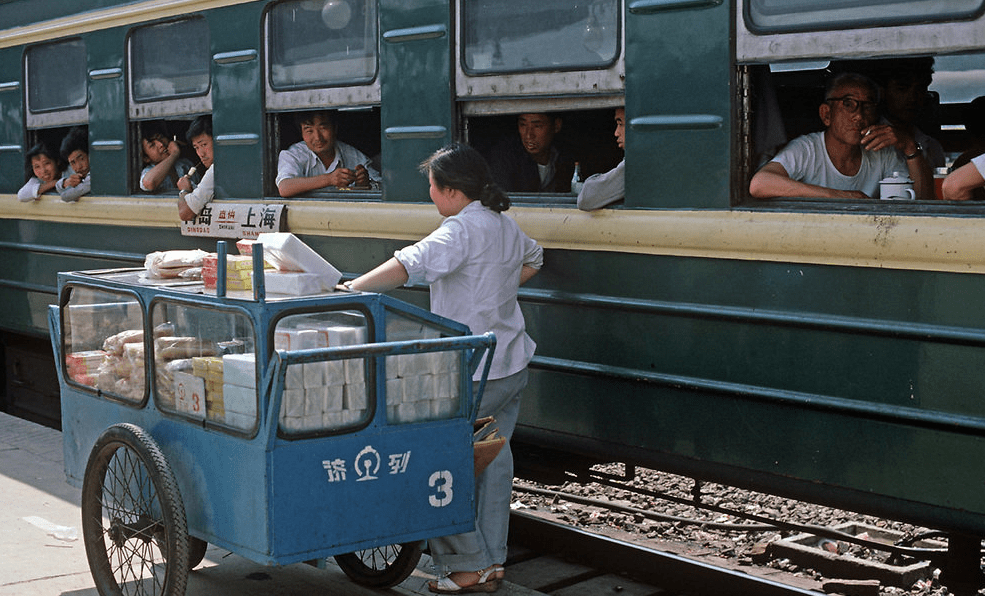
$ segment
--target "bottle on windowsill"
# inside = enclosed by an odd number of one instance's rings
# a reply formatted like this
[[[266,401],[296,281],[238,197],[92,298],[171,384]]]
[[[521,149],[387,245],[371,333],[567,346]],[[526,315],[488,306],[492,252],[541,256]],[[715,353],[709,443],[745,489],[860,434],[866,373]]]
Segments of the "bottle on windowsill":
[[[583,185],[583,181],[581,179],[580,170],[580,166],[579,162],[575,162],[573,175],[571,181],[571,192],[576,195],[579,193]]]

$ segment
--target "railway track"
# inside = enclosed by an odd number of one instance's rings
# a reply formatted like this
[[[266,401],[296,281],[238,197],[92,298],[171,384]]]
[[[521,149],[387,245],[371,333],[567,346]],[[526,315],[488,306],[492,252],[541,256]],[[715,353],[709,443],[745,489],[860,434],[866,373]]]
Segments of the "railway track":
[[[625,596],[778,596],[810,595],[815,596],[821,593],[697,561],[673,554],[595,534],[521,512],[511,514],[510,554],[506,567],[508,581],[537,592],[554,596],[584,596],[615,593]]]

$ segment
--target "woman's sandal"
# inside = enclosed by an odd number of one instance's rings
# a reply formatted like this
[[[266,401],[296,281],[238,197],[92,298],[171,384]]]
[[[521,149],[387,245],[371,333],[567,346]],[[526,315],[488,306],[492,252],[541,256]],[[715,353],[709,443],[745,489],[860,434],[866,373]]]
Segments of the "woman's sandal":
[[[467,586],[461,586],[454,582],[449,576],[445,576],[435,581],[429,582],[429,589],[432,593],[445,594],[486,593],[496,592],[501,585],[502,579],[498,574],[505,571],[503,567],[496,565],[485,570],[475,571],[478,576],[478,581],[474,584]]]

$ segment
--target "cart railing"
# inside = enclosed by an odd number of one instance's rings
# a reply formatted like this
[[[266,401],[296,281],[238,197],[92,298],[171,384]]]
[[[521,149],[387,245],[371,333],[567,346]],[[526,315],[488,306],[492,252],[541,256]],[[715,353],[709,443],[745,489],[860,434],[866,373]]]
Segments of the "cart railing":
[[[263,380],[263,386],[269,390],[284,386],[289,365],[358,358],[379,357],[446,351],[470,350],[466,371],[470,380],[486,355],[485,361],[477,390],[469,405],[468,420],[475,421],[487,381],[496,343],[495,333],[489,332],[481,335],[460,336],[441,338],[368,343],[334,347],[297,350],[292,351],[278,350],[274,352]],[[277,419],[281,398],[271,393],[269,417],[272,421]]]

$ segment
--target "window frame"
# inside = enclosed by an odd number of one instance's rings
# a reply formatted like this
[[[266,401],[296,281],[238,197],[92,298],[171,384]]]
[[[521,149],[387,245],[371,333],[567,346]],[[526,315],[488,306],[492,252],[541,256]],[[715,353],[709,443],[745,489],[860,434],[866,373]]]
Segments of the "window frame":
[[[618,35],[618,55],[608,67],[543,69],[527,72],[470,74],[466,68],[464,58],[463,21],[463,0],[455,0],[456,22],[454,44],[455,79],[456,99],[463,115],[486,115],[528,111],[552,111],[541,108],[533,109],[535,105],[548,105],[557,100],[569,105],[579,102],[596,107],[615,107],[617,101],[621,102],[625,89],[625,30],[626,0],[619,0],[620,24]],[[564,76],[550,77],[547,73],[564,73]],[[556,99],[564,95],[576,95],[581,97]],[[524,102],[532,108],[517,108]]]
[[[70,126],[88,123],[88,107],[89,75],[86,42],[81,36],[31,45],[24,50],[22,64],[24,83],[24,104],[25,124],[27,129],[37,129]],[[31,108],[30,91],[32,84],[30,74],[29,60],[31,52],[35,48],[65,44],[71,42],[80,42],[86,67],[83,73],[86,96],[85,102],[80,106],[34,110]]]
[[[60,335],[59,339],[61,372],[64,381],[78,391],[85,391],[104,398],[112,402],[136,409],[142,409],[147,406],[150,394],[150,382],[146,364],[147,332],[147,322],[145,306],[140,295],[136,292],[124,289],[89,285],[82,283],[68,283],[62,290],[60,301]],[[67,356],[71,353],[67,351],[66,336],[69,322],[65,319],[71,311],[70,307],[73,293],[80,290],[85,290],[107,294],[113,294],[131,299],[139,311],[145,356],[143,391],[140,400],[129,399],[117,393],[81,383],[73,379],[68,372]]]
[[[281,3],[273,3],[265,10],[262,23],[263,37],[262,42],[263,56],[264,104],[266,112],[276,112],[309,110],[316,106],[328,109],[341,108],[354,109],[378,107],[381,101],[380,71],[381,33],[379,29],[380,13],[377,9],[376,68],[372,80],[321,86],[316,85],[293,89],[278,89],[273,86],[270,74],[272,68],[270,47],[271,35],[271,14],[274,6]]]
[[[191,116],[212,111],[212,55],[208,56],[209,83],[205,92],[182,94],[160,99],[136,99],[134,92],[133,39],[136,33],[147,28],[196,20],[203,21],[211,37],[211,31],[207,20],[203,17],[184,17],[184,18],[141,25],[130,30],[126,38],[126,56],[128,117],[132,120],[142,120],[181,116]]]
[[[756,22],[751,4],[756,0],[747,0],[741,11],[743,19],[751,31],[759,34],[780,33],[802,33],[816,31],[895,26],[919,23],[950,23],[956,20],[973,19],[985,14],[985,3],[980,0],[977,9],[943,15],[938,12],[925,10],[921,13],[896,17],[868,18],[861,17],[853,18],[842,13],[853,8],[852,2],[845,2],[842,6],[803,12],[806,16],[800,23],[780,24],[770,25]],[[818,14],[827,10],[843,15],[836,20],[822,20]],[[876,8],[873,3],[869,8]]]
[[[264,402],[262,380],[259,376],[259,362],[255,361],[254,365],[257,371],[257,384],[255,388],[256,405],[257,409],[253,425],[249,428],[241,428],[209,418],[207,414],[203,419],[199,419],[163,402],[157,389],[157,362],[155,342],[152,340],[149,345],[150,353],[154,357],[150,359],[150,381],[147,385],[153,384],[154,404],[156,409],[166,416],[173,417],[195,425],[204,425],[212,429],[217,429],[232,435],[252,437],[258,433],[262,425]],[[147,325],[152,329],[156,326],[155,317],[158,307],[175,307],[208,311],[218,314],[231,315],[242,318],[249,326],[252,335],[254,354],[258,354],[258,341],[257,324],[249,311],[232,305],[220,305],[192,300],[187,300],[172,296],[155,296],[150,302],[146,311]]]

